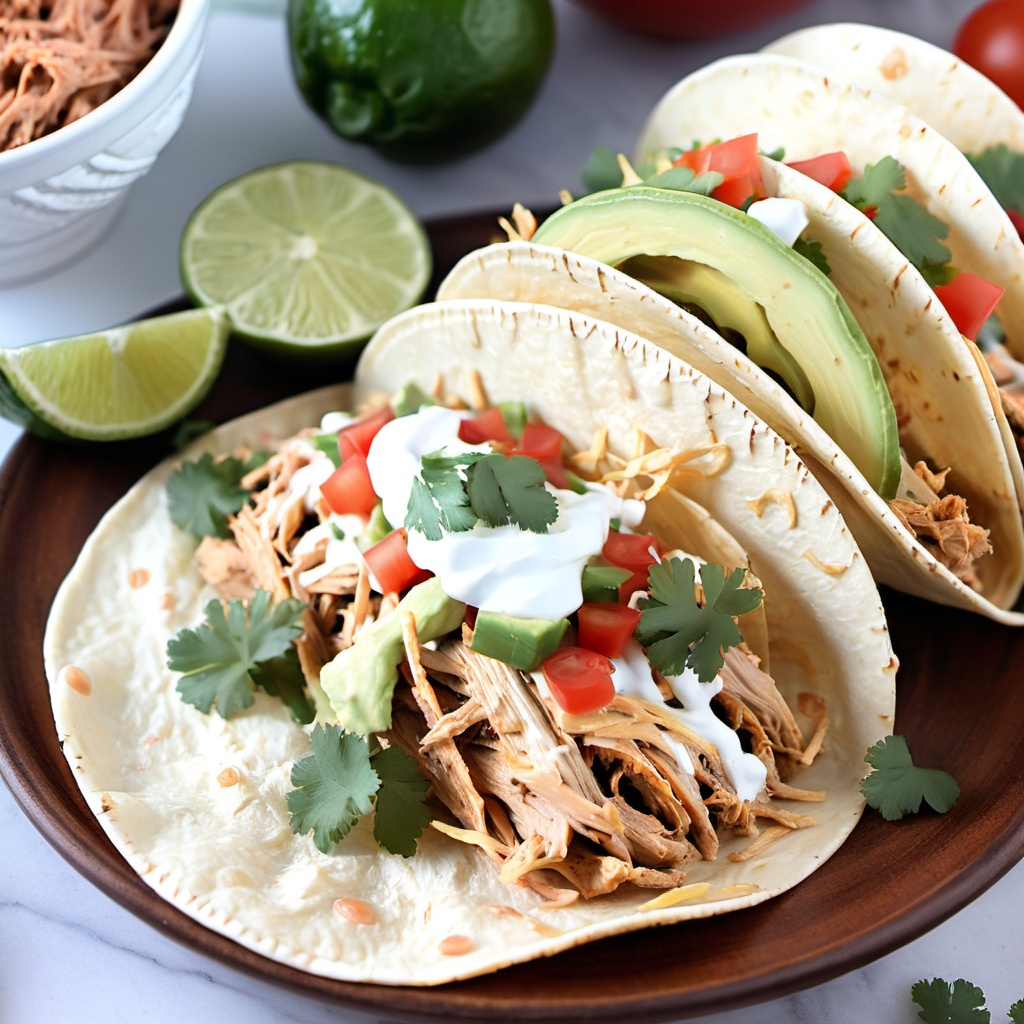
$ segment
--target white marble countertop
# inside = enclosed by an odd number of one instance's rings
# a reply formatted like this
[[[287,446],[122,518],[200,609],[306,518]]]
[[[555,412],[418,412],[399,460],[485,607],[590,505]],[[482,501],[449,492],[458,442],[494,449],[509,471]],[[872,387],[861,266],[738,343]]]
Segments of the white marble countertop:
[[[368,150],[339,141],[305,109],[292,83],[278,0],[263,0],[264,9],[254,14],[240,3],[215,7],[196,94],[184,125],[150,174],[136,185],[120,218],[98,249],[51,277],[0,290],[2,344],[14,345],[103,327],[134,316],[178,294],[177,249],[179,233],[192,209],[217,185],[255,166],[301,157],[343,162],[390,184],[421,217],[485,209],[507,209],[513,200],[549,204],[560,188],[577,186],[579,169],[595,144],[630,149],[646,113],[666,89],[685,73],[725,53],[750,51],[800,25],[843,19],[872,22],[915,32],[940,45],[950,45],[955,26],[977,0],[820,0],[782,21],[741,35],[694,42],[649,39],[623,33],[560,0],[555,0],[560,38],[555,62],[539,101],[515,131],[485,152],[456,163],[424,169],[389,164]],[[93,888],[44,841],[4,789],[0,788],[0,833],[3,837],[0,871],[0,1019],[8,1024],[213,1021],[270,1024],[298,1021],[343,1023],[369,1020],[362,1014],[333,1008],[253,980],[172,943]],[[1024,915],[1024,865],[1019,865],[970,906],[922,938],[877,962],[801,994],[700,1020],[721,1024],[793,1022],[910,1022],[918,1019],[909,994],[913,981],[935,977],[968,978],[985,990],[994,1020],[1003,1020],[1010,1003],[1024,996],[1024,944],[1019,923]],[[4,456],[17,436],[16,428],[0,422],[0,454]]]

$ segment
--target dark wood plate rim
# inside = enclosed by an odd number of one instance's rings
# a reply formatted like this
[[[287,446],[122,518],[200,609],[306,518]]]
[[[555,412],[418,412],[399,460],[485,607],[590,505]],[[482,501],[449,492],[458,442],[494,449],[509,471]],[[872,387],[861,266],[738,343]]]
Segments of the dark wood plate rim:
[[[795,890],[757,907],[725,916],[603,940],[545,959],[437,988],[394,987],[334,981],[279,964],[210,931],[157,896],[121,859],[86,807],[59,750],[49,709],[41,656],[42,634],[52,596],[96,520],[131,483],[168,451],[168,437],[92,448],[61,446],[22,436],[0,470],[0,564],[6,584],[0,601],[0,775],[37,830],[91,883],[163,934],[225,965],[303,995],[352,1009],[414,1020],[497,1018],[503,1020],[655,1021],[717,1012],[779,997],[826,981],[886,954],[940,923],[982,893],[1024,856],[1024,720],[1024,704],[1002,699],[1024,655],[1024,632],[889,592],[883,594],[901,667],[896,728],[907,735],[919,763],[950,768],[958,776],[964,795],[948,816],[925,813],[891,824],[869,811],[841,850]],[[326,382],[323,370],[283,368],[232,342],[225,370],[196,415],[223,420]],[[428,223],[435,254],[435,283],[461,254],[490,240],[496,214],[481,212]],[[665,963],[665,948],[685,951],[685,960]],[[340,379],[352,372],[350,364],[334,370],[328,379]]]

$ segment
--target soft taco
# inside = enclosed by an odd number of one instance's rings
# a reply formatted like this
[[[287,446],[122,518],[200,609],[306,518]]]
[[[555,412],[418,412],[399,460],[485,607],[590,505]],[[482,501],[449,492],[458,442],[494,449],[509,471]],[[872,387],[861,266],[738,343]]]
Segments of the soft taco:
[[[676,300],[716,328],[718,339],[677,312],[662,323],[681,358],[694,359],[694,345],[705,353],[700,369],[733,390],[822,470],[882,582],[1011,622],[1023,621],[1012,609],[1024,580],[1024,541],[1019,510],[1024,484],[1016,431],[983,356],[938,301],[939,257],[951,255],[934,237],[921,244],[922,226],[946,230],[915,197],[891,183],[905,180],[904,149],[894,144],[900,160],[876,148],[877,174],[863,167],[854,181],[865,192],[878,189],[878,175],[886,178],[886,215],[873,222],[843,189],[859,156],[808,150],[792,167],[758,152],[758,119],[767,118],[772,139],[782,134],[781,115],[760,114],[750,80],[804,81],[827,93],[827,83],[784,58],[721,61],[670,90],[649,119],[637,160],[639,174],[627,165],[624,188],[606,189],[574,201],[527,234],[540,244],[568,249],[614,266]],[[592,313],[628,327],[640,323],[631,302],[598,295]],[[829,188],[822,164],[836,168],[827,156],[841,156],[846,178]],[[481,284],[466,284],[464,268],[441,295],[471,294]],[[736,107],[705,83],[725,89],[735,76],[743,83]],[[888,236],[918,240],[917,267]],[[709,128],[715,112],[727,106],[725,132]],[[551,296],[541,270],[536,292],[521,298]],[[723,136],[727,141],[686,149],[679,146]],[[745,125],[750,133],[731,140],[726,133]],[[968,166],[977,194],[987,192]],[[948,287],[972,276],[961,272]],[[800,100],[812,104],[813,87]],[[650,338],[651,327],[635,327]]]
[[[354,386],[325,389],[226,425],[148,475],[104,517],[58,594],[46,632],[45,657],[58,733],[78,784],[116,847],[157,892],[200,922],[273,959],[332,978],[421,985],[468,977],[614,933],[747,907],[794,886],[840,846],[861,813],[865,749],[891,730],[896,665],[874,581],[837,509],[791,449],[727,393],[656,346],[593,319],[546,306],[450,302],[418,308],[384,326],[361,357]],[[208,473],[227,477],[232,500],[195,503],[183,478]],[[214,665],[231,635],[248,637],[243,664]],[[203,509],[227,536],[199,541],[176,521],[204,533]],[[481,573],[480,543],[491,546],[492,568]],[[621,631],[631,605],[644,625]]]

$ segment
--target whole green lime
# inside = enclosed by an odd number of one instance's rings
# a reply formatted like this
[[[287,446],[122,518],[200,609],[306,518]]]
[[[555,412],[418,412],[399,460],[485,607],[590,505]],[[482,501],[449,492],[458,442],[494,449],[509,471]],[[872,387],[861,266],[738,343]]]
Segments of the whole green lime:
[[[288,29],[293,72],[303,98],[341,137],[371,145],[390,158],[412,162],[442,161],[479,149],[507,131],[529,108],[548,69],[554,48],[554,22],[550,0],[289,0]]]

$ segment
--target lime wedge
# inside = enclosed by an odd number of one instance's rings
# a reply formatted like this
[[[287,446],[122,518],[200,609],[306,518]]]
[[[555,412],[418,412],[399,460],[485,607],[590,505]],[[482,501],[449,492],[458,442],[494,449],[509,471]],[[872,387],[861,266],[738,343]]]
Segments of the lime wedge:
[[[0,414],[42,437],[111,440],[141,436],[158,431],[185,415],[203,398],[218,373],[224,357],[229,329],[227,318],[220,311],[200,309],[154,317],[96,333],[51,340],[17,348],[0,349]]]
[[[260,347],[289,356],[338,356],[362,344],[384,321],[419,301],[431,274],[431,250],[423,228],[406,206],[387,187],[341,166],[319,162],[295,161],[254,170],[221,186],[200,205],[187,224],[181,241],[180,266],[184,287],[197,305],[224,307],[238,336]]]

